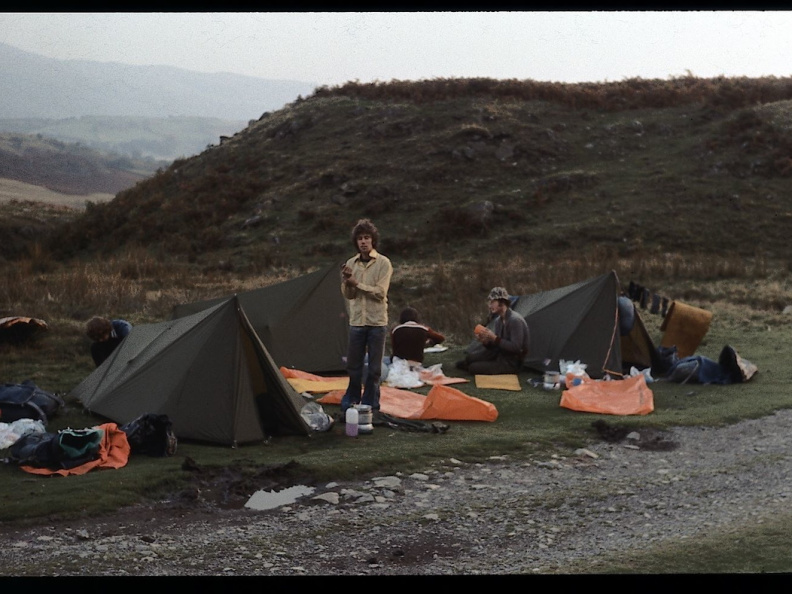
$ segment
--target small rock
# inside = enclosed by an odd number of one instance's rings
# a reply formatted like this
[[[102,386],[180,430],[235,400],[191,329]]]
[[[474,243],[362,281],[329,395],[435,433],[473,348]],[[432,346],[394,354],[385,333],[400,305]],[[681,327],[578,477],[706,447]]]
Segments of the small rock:
[[[339,504],[340,497],[338,493],[334,492],[328,492],[316,496],[312,498],[312,499],[326,502],[335,505]]]
[[[580,448],[575,451],[576,456],[586,456],[594,459],[599,458],[599,455],[585,448]]]
[[[373,482],[376,487],[395,488],[399,487],[401,484],[401,479],[395,476],[391,476],[387,477],[376,477],[372,479]]]
[[[430,514],[425,514],[423,517],[424,519],[436,521],[439,520],[439,515],[435,513],[428,513]]]

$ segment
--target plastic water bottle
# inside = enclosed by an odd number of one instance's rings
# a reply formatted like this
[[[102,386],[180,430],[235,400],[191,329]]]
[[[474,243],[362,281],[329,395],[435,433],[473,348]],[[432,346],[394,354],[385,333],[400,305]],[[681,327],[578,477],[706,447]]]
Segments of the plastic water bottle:
[[[347,409],[345,416],[345,423],[346,435],[351,437],[355,437],[358,435],[359,425],[359,414],[357,409],[353,406]]]

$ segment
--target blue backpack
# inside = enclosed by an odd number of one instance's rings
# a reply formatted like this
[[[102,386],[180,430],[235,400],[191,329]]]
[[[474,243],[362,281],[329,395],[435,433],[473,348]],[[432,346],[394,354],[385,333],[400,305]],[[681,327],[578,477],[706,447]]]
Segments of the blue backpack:
[[[8,383],[0,385],[0,422],[9,423],[22,418],[29,418],[42,421],[46,425],[49,419],[53,417],[65,404],[63,399],[56,394],[40,389],[31,379],[19,384],[12,384]]]

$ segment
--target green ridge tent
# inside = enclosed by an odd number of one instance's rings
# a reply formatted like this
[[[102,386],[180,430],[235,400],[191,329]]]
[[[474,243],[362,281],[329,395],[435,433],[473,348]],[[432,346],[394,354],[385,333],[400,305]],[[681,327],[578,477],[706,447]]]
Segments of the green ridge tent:
[[[277,284],[236,294],[256,332],[278,366],[314,373],[323,373],[345,370],[343,359],[347,354],[348,336],[348,317],[346,301],[341,294],[339,268],[336,265]],[[173,313],[173,319],[189,315],[228,299],[229,296],[176,306]]]
[[[623,336],[620,332],[618,299],[621,289],[615,270],[603,275],[560,288],[517,297],[511,307],[527,320],[531,336],[531,349],[524,361],[524,367],[538,371],[559,370],[559,360],[585,362],[587,374],[596,379],[603,377],[605,373],[621,374],[633,365],[640,369],[651,367],[656,350],[637,310],[634,310],[634,322],[629,333]],[[479,344],[474,339],[470,348]]]
[[[167,415],[173,423],[174,433],[180,438],[234,445],[261,440],[270,435],[310,434],[310,429],[301,416],[302,398],[286,381],[256,334],[237,298],[233,297],[192,315],[159,323],[136,325],[110,356],[71,392],[88,410],[122,425],[148,413]]]

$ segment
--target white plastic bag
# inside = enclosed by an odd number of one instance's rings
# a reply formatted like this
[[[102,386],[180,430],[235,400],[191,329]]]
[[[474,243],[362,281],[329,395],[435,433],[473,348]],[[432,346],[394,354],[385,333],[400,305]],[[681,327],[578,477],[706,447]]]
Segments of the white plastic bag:
[[[630,370],[629,376],[632,377],[642,374],[645,376],[645,380],[647,384],[655,381],[651,375],[651,368],[646,368],[642,370],[638,370],[636,367],[632,366]]]
[[[424,385],[419,376],[419,372],[412,369],[408,361],[394,356],[387,377],[387,382],[388,386],[407,389],[421,387]]]
[[[334,420],[327,414],[324,411],[320,404],[314,401],[305,403],[300,412],[302,417],[312,430],[320,432],[327,431],[333,426]]]
[[[579,361],[572,362],[561,359],[559,362],[560,373],[565,376],[571,374],[576,377],[588,377],[586,370],[587,365]]]
[[[0,449],[4,449],[10,447],[24,436],[30,433],[45,433],[45,427],[42,421],[36,419],[26,418],[22,418],[9,423],[4,423],[0,422]]]

